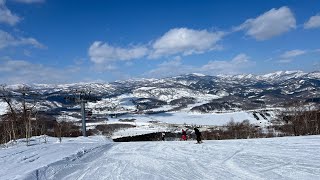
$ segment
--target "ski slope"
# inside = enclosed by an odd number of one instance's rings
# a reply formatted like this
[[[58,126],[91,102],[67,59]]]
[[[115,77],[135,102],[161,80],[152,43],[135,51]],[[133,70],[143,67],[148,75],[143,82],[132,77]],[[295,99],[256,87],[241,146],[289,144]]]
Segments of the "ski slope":
[[[235,140],[206,141],[201,144],[195,144],[195,141],[140,142],[118,143],[106,142],[101,145],[101,141],[93,142],[91,139],[91,145],[88,150],[81,149],[81,153],[76,153],[71,156],[67,152],[71,144],[68,145],[68,141],[64,143],[55,145],[60,147],[59,151],[57,148],[49,154],[41,153],[42,157],[38,158],[31,162],[25,161],[14,161],[7,170],[0,169],[0,179],[90,179],[94,180],[105,179],[208,179],[320,179],[320,154],[318,153],[320,148],[320,136],[306,136],[304,137],[290,137],[263,139]],[[31,156],[31,154],[40,154],[43,149],[34,147],[38,146],[41,147],[53,148],[54,146],[49,144],[45,145],[41,144],[30,147],[33,151],[29,151],[21,147],[13,147],[9,149],[0,149],[0,155],[1,159],[0,163],[1,167],[5,167],[9,164],[8,160]],[[62,159],[60,158],[54,158],[56,155],[65,153],[66,157]],[[82,138],[79,143],[78,147],[84,144],[89,145]],[[22,169],[27,173],[18,175]],[[38,159],[47,159],[47,163]],[[71,146],[75,146],[76,138]],[[28,173],[27,169],[34,169]]]

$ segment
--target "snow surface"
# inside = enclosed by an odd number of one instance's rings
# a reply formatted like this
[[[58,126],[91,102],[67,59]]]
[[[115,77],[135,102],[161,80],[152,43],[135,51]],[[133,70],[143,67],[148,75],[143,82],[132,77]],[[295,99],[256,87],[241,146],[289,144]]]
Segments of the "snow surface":
[[[266,127],[271,124],[268,119],[266,120],[258,113],[255,114],[259,117],[259,120],[255,119],[252,112],[239,111],[241,112],[223,113],[219,113],[203,114],[199,113],[177,112],[168,112],[156,114],[147,115],[143,114],[135,114],[125,115],[118,118],[110,118],[108,122],[104,122],[107,124],[131,124],[137,127],[132,128],[122,129],[113,133],[112,138],[117,138],[122,137],[139,135],[152,133],[155,132],[159,132],[172,131],[170,124],[181,125],[212,126],[223,126],[231,121],[238,122],[244,122],[242,121],[247,120],[252,124],[262,127]],[[119,122],[119,118],[124,119],[135,119],[135,122]],[[276,115],[275,112],[267,112],[272,116],[267,118],[271,119]],[[95,122],[91,125],[97,125]],[[157,122],[159,123],[152,123]]]
[[[0,115],[4,115],[7,111],[7,103],[6,103],[2,101],[0,101]]]
[[[225,125],[232,120],[235,122],[241,122],[248,119],[250,123],[257,125],[266,125],[271,124],[266,120],[261,117],[259,121],[254,118],[252,112],[240,111],[239,112],[221,113],[206,113],[206,114],[186,112],[168,112],[156,114],[147,115],[141,114],[134,114],[121,116],[120,118],[127,118],[132,119],[132,118],[136,119],[136,122],[142,122],[157,121],[165,123],[174,124],[202,125],[221,126]],[[116,119],[109,119],[109,121],[118,121],[117,117]]]
[[[10,146],[10,142],[8,148],[0,148],[0,179],[2,180],[21,179],[25,179],[29,173],[31,173],[42,167],[46,166],[55,162],[63,160],[74,157],[78,157],[92,150],[97,147],[107,144],[111,144],[111,141],[102,136],[86,137],[70,138],[62,138],[62,142],[61,144],[57,138],[48,137],[48,143],[43,143],[45,142],[43,137],[33,137],[30,146],[26,146],[26,144],[23,139],[18,141],[17,145]],[[35,179],[34,177],[29,179]]]
[[[134,128],[123,129],[114,133],[112,137],[114,138],[146,134],[156,132],[170,131],[170,125],[185,125],[208,126],[222,126],[227,125],[230,121],[239,122],[244,122],[242,121],[247,120],[252,124],[265,128],[273,123],[270,122],[277,114],[276,109],[271,109],[267,112],[271,115],[269,116],[264,116],[268,119],[265,119],[258,113],[255,114],[259,117],[259,121],[253,116],[253,112],[249,111],[243,111],[224,113],[204,113],[206,114],[191,112],[184,111],[176,112],[167,112],[155,114],[129,114],[125,115],[115,118],[109,118],[108,121],[100,121],[87,123],[87,129],[91,129],[98,125],[109,124],[131,124],[137,127]],[[80,119],[73,118],[66,115],[57,117],[60,122],[62,120],[67,121],[79,121]],[[122,119],[133,119],[135,122],[124,122],[118,121]],[[263,112],[264,109],[258,110],[256,112]],[[80,122],[78,125],[81,126]]]
[[[201,77],[205,77],[206,75],[199,73],[193,73],[191,74],[197,76]]]
[[[165,126],[166,125],[162,126],[150,123],[146,123],[143,125],[139,123],[141,125],[135,126],[137,127],[122,129],[113,133],[112,138],[113,139],[124,137],[141,135],[146,134],[148,134],[156,132],[166,132],[170,131],[169,127]],[[134,124],[137,125],[137,123]]]
[[[4,149],[0,149],[1,167],[0,172],[0,176],[2,180],[15,179],[71,179],[92,179],[96,180],[103,179],[208,179],[252,179],[256,180],[263,179],[320,179],[320,155],[318,152],[320,148],[320,136],[290,137],[262,139],[234,140],[206,141],[201,144],[195,144],[195,141],[138,142],[122,143],[116,143],[108,142],[100,136],[85,138],[65,138],[60,145],[55,139],[50,138],[48,143],[36,144],[32,146],[19,145]]]

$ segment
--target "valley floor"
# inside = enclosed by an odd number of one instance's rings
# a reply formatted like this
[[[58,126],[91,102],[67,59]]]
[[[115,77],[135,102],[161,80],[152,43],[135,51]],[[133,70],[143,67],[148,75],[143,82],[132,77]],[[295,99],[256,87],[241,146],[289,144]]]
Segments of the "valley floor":
[[[11,167],[0,170],[1,179],[95,179],[93,180],[103,179],[213,179],[320,179],[320,136],[307,136],[303,137],[290,137],[261,139],[206,141],[201,144],[197,144],[193,141],[138,142],[120,143],[92,141],[86,143],[87,151],[82,148],[80,152],[70,155],[70,146],[76,146],[77,138],[71,142],[66,140],[60,144],[42,144],[29,147],[13,147],[0,150],[0,163],[1,167],[7,167],[11,160]],[[30,158],[31,156],[35,160],[31,161],[13,160],[23,157]],[[55,158],[55,154],[62,154],[65,152],[66,157],[61,159]],[[79,148],[84,142],[83,137],[78,143]],[[49,149],[57,146],[61,146],[53,152]],[[41,151],[46,151],[45,146],[50,153],[41,153]],[[47,158],[47,162],[43,161]]]

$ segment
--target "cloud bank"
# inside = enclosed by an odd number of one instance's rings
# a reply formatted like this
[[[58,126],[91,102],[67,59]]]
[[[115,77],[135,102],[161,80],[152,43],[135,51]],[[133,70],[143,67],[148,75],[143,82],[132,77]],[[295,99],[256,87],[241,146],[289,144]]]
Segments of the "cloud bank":
[[[7,32],[0,30],[0,49],[12,46],[17,47],[15,46],[29,45],[38,48],[44,48],[46,47],[35,39],[31,37],[15,37]]]
[[[304,54],[307,52],[304,50],[295,49],[297,50],[292,50],[284,52],[282,55],[280,55],[281,58],[285,58],[286,59],[296,57]]]
[[[88,52],[91,61],[97,64],[101,64],[113,62],[118,61],[131,60],[135,59],[144,58],[155,59],[167,56],[178,55],[185,55],[197,54],[206,52],[214,50],[218,48],[217,42],[221,40],[224,35],[224,32],[210,32],[206,30],[197,30],[185,28],[174,28],[165,33],[165,34],[153,42],[149,44],[145,45],[140,45],[128,47],[119,47],[113,46],[105,42],[97,41],[93,42],[90,46]]]
[[[184,74],[191,73],[201,73],[209,75],[228,74],[235,74],[242,73],[244,69],[245,70],[255,65],[255,62],[250,60],[249,56],[243,53],[241,53],[236,56],[230,60],[214,60],[210,61],[206,64],[201,66],[192,66],[183,64],[181,58],[177,57],[170,61],[166,61],[160,64],[154,69],[148,71],[145,75],[149,77],[164,77]]]
[[[296,28],[296,20],[293,14],[289,8],[285,6],[278,9],[274,8],[255,18],[249,19],[239,26],[235,28],[236,31],[243,30],[247,33],[246,34],[258,40],[266,40],[276,36],[278,36],[284,33]]]

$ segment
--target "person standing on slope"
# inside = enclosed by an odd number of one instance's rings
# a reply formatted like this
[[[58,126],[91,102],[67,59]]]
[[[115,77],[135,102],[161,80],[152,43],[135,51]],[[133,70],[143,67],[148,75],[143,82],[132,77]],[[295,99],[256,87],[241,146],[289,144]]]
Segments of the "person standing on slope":
[[[161,134],[161,140],[164,141],[165,141],[165,133],[163,131]]]
[[[187,136],[186,131],[182,129],[182,140],[186,141],[187,140]]]
[[[197,143],[200,143],[198,144],[202,143],[201,137],[201,133],[198,128],[194,128],[195,133],[196,135]]]

